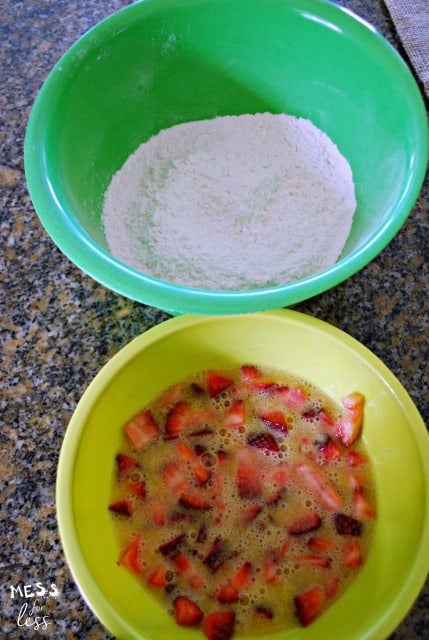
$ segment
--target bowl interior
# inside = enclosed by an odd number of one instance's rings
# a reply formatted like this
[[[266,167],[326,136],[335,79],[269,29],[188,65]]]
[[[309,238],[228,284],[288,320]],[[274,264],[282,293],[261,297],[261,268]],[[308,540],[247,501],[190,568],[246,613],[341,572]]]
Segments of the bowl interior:
[[[66,433],[59,465],[57,483],[57,502],[59,525],[66,557],[80,590],[94,612],[111,632],[122,639],[163,640],[167,637],[203,639],[202,633],[176,627],[174,621],[126,571],[116,565],[118,548],[111,520],[107,510],[114,471],[114,458],[120,445],[121,425],[153,397],[171,384],[199,370],[252,362],[282,369],[310,379],[336,400],[356,389],[366,396],[364,438],[373,462],[377,488],[378,512],[373,543],[365,565],[344,595],[319,619],[309,627],[270,635],[270,640],[321,640],[383,640],[393,631],[412,604],[424,582],[429,566],[429,497],[428,493],[429,453],[427,433],[420,415],[404,389],[390,371],[362,345],[340,331],[320,321],[296,312],[283,310],[242,316],[220,317],[183,316],[172,319],[137,338],[114,357],[100,372],[82,398]]]
[[[242,312],[285,306],[319,293],[349,276],[375,256],[400,228],[417,197],[427,164],[427,123],[422,99],[411,73],[392,47],[369,26],[336,5],[320,0],[223,0],[215,3],[204,0],[145,0],[123,9],[95,27],[79,40],[55,66],[38,96],[28,126],[25,151],[27,180],[35,206],[45,227],[62,250],[85,271],[114,290],[140,301],[166,309],[202,313]],[[112,176],[139,145],[161,129],[182,122],[230,114],[253,113],[266,111],[308,117],[331,137],[353,167],[358,206],[351,234],[339,263],[321,277],[309,277],[296,286],[278,287],[255,296],[249,291],[239,298],[232,292],[219,295],[167,285],[127,267],[109,255],[101,222],[103,196]]]

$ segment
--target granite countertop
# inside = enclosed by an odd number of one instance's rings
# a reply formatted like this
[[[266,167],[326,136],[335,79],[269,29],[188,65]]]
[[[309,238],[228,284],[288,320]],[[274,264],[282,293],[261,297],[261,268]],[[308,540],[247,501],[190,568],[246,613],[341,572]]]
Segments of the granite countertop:
[[[111,638],[81,598],[65,562],[57,527],[55,507],[56,468],[63,436],[81,394],[102,366],[132,338],[170,317],[159,310],[135,303],[105,289],[77,269],[54,247],[35,214],[26,187],[23,166],[23,141],[27,119],[37,91],[54,63],[79,36],[108,14],[130,3],[123,0],[111,0],[107,3],[96,0],[3,0],[0,15],[0,58],[2,81],[0,95],[0,205],[2,248],[0,259],[1,366],[0,491],[1,577],[0,638],[16,639],[37,638],[103,640]],[[296,308],[326,321],[351,334],[379,356],[408,390],[425,421],[429,425],[428,374],[428,242],[429,183],[428,178],[404,227],[379,257],[348,281]],[[391,640],[422,640],[429,637],[429,582]],[[353,10],[375,26],[405,56],[382,0],[343,0],[339,3]],[[58,588],[58,596],[45,599],[42,612],[48,624],[47,630],[29,625],[35,598],[24,596],[35,591],[37,583]]]

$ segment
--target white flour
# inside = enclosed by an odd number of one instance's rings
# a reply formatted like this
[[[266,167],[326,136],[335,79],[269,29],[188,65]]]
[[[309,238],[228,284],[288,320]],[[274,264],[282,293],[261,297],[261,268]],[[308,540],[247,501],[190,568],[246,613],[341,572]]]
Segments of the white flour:
[[[162,279],[189,286],[210,289],[248,289],[286,283],[312,274],[332,264],[338,259],[349,233],[356,204],[351,169],[332,141],[308,120],[266,113],[254,115],[230,116],[181,124],[162,131],[138,148],[115,175],[105,195],[103,220],[108,246],[113,255],[130,266]]]

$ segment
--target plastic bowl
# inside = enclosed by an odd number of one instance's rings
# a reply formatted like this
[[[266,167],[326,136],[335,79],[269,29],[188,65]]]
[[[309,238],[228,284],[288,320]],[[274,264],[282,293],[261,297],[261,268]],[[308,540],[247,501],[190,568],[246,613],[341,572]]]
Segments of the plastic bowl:
[[[75,580],[88,604],[104,625],[121,640],[163,640],[167,638],[204,640],[202,632],[177,627],[173,619],[128,572],[116,564],[119,548],[108,508],[115,469],[115,456],[120,447],[123,424],[168,386],[200,370],[251,363],[282,369],[312,381],[337,401],[353,390],[360,390],[366,397],[363,437],[373,464],[377,496],[377,516],[372,544],[364,565],[346,592],[311,626],[263,636],[268,640],[384,640],[404,617],[424,583],[429,567],[429,440],[422,419],[404,388],[382,362],[362,345],[341,331],[321,321],[294,311],[281,310],[254,314],[217,317],[184,315],[170,320],[148,331],[127,345],[101,370],[82,397],[67,430],[60,457],[57,480],[57,503],[59,527],[65,554]],[[247,640],[260,640],[260,636],[248,636]]]
[[[346,10],[322,0],[169,0],[145,0],[124,8],[90,30],[58,61],[41,89],[30,116],[25,143],[25,167],[30,194],[43,225],[59,248],[82,270],[107,287],[130,298],[174,313],[181,312],[219,314],[255,311],[291,305],[329,289],[358,271],[379,253],[400,229],[420,192],[428,160],[428,128],[423,100],[411,72],[395,50],[369,25]],[[200,290],[162,281],[127,266],[109,254],[101,222],[103,196],[112,176],[139,145],[160,130],[181,122],[230,114],[265,112],[281,112],[309,118],[330,136],[351,164],[355,181],[358,205],[352,230],[340,259],[335,265],[305,279],[276,287],[243,291]]]

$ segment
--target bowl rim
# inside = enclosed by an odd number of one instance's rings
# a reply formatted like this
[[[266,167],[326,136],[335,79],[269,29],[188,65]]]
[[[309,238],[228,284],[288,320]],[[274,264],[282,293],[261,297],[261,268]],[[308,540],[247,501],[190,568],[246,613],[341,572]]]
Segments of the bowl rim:
[[[135,632],[111,607],[105,595],[101,590],[83,559],[73,512],[72,485],[74,466],[86,420],[96,404],[99,397],[110,384],[117,373],[137,356],[153,345],[174,333],[200,327],[206,323],[236,322],[247,316],[239,315],[228,316],[198,316],[184,315],[172,318],[146,331],[131,341],[103,366],[83,394],[74,412],[65,435],[59,459],[56,486],[57,517],[61,540],[66,560],[82,596],[94,613],[109,630],[121,629],[121,637],[137,638]],[[346,350],[358,354],[395,397],[413,433],[415,443],[421,454],[420,462],[423,470],[429,478],[429,446],[428,434],[423,420],[411,398],[398,379],[374,353],[348,334],[324,321],[296,311],[282,309],[251,314],[254,318],[280,322],[286,325],[303,325],[325,338],[341,345]],[[395,599],[381,616],[377,626],[368,630],[359,640],[384,640],[400,623],[412,606],[423,586],[429,570],[429,547],[425,542],[429,536],[429,486],[424,493],[424,505],[426,513],[415,561]]]
[[[162,11],[171,5],[154,0],[141,0],[109,15],[82,35],[63,55],[54,66],[39,90],[28,119],[24,142],[24,166],[28,188],[34,207],[43,227],[56,245],[69,260],[96,281],[113,291],[135,301],[157,307],[171,313],[228,314],[265,310],[296,304],[326,291],[349,278],[375,258],[397,234],[409,215],[422,187],[429,159],[429,130],[423,98],[410,69],[397,51],[374,27],[352,11],[335,4],[329,0],[280,0],[295,6],[295,10],[322,16],[327,12],[343,23],[355,23],[362,34],[370,38],[380,51],[389,56],[406,87],[415,122],[419,132],[419,141],[412,159],[413,172],[397,205],[395,216],[389,219],[358,248],[345,257],[340,257],[335,264],[305,278],[282,285],[244,290],[216,290],[190,287],[169,282],[140,271],[117,259],[95,241],[81,225],[67,214],[67,204],[63,204],[54,192],[48,177],[46,149],[40,143],[45,137],[48,126],[46,115],[49,106],[66,72],[72,69],[75,56],[82,57],[102,36],[117,33],[136,15],[144,18],[147,7],[153,7]],[[191,0],[203,4],[209,0]]]

